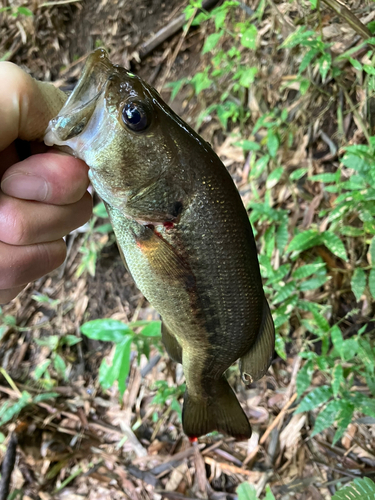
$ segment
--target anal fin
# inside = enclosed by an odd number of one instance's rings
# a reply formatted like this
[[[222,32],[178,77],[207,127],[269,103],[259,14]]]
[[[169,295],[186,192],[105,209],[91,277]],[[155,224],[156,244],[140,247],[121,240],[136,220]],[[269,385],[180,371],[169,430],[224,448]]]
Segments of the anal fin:
[[[242,381],[246,384],[249,384],[263,377],[269,368],[274,353],[275,343],[275,332],[274,325],[270,310],[266,298],[264,300],[262,324],[256,341],[249,351],[240,359],[240,368]]]

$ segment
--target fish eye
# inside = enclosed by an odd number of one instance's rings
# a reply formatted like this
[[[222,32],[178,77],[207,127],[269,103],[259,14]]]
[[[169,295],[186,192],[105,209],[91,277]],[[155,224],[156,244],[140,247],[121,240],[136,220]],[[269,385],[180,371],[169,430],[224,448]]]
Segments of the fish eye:
[[[147,128],[149,124],[149,117],[146,108],[140,103],[131,102],[124,105],[122,112],[122,118],[125,125],[130,129],[134,131],[141,131]]]

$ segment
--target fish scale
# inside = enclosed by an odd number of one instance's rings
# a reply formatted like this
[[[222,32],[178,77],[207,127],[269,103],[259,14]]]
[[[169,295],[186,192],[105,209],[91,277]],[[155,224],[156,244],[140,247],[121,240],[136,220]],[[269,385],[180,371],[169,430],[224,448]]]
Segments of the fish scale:
[[[92,183],[106,205],[124,262],[140,290],[162,316],[162,340],[171,358],[182,363],[187,385],[183,409],[183,430],[192,439],[217,429],[240,439],[250,438],[251,432],[250,423],[225,377],[225,371],[239,358],[242,379],[245,383],[259,379],[268,369],[274,350],[274,325],[263,290],[254,238],[248,216],[231,176],[210,146],[171,110],[152,87],[126,70],[112,64],[102,48],[89,57],[77,86],[56,118],[51,121],[45,137],[45,143],[67,147],[76,156],[87,162]]]

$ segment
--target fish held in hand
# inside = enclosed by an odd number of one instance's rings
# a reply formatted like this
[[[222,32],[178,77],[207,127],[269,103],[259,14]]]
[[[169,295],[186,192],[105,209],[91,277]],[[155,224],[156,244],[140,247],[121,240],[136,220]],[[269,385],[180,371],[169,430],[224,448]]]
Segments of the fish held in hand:
[[[225,376],[225,371],[239,358],[242,380],[247,383],[257,380],[266,373],[274,352],[274,326],[262,285],[255,242],[248,216],[231,176],[210,146],[171,110],[152,87],[128,71],[111,63],[102,48],[89,56],[78,84],[57,117],[51,121],[45,136],[45,143],[64,147],[88,164],[91,182],[106,205],[124,262],[139,288],[162,317],[162,340],[170,357],[183,365],[187,388],[184,398],[183,415],[183,430],[189,437],[194,438],[215,430],[243,439],[251,437],[251,426]]]

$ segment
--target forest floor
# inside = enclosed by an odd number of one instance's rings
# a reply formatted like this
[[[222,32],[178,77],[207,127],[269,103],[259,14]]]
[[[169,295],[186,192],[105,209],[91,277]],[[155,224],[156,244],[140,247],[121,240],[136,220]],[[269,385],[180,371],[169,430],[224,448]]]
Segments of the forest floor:
[[[237,369],[231,370],[230,379],[251,422],[253,434],[249,442],[238,442],[222,435],[208,435],[193,446],[182,432],[181,421],[172,402],[182,402],[181,393],[172,389],[183,383],[183,374],[156,345],[151,345],[149,357],[133,355],[125,394],[120,400],[117,385],[105,391],[99,386],[98,373],[103,357],[113,355],[112,343],[89,339],[80,332],[81,324],[92,319],[109,318],[131,323],[140,320],[157,320],[158,316],[139,292],[124,268],[112,233],[96,231],[103,220],[97,217],[92,225],[88,224],[67,237],[68,258],[61,268],[30,285],[10,304],[2,308],[0,319],[1,342],[0,347],[0,416],[7,408],[14,415],[2,426],[0,455],[5,456],[13,432],[19,437],[11,487],[26,499],[116,499],[147,500],[196,498],[217,500],[236,499],[238,485],[247,481],[253,485],[261,499],[268,484],[277,500],[318,500],[331,498],[337,486],[353,478],[375,473],[375,420],[367,416],[350,425],[343,439],[332,445],[333,429],[311,437],[313,412],[296,414],[296,377],[303,363],[298,353],[301,344],[297,328],[286,333],[294,340],[288,344],[286,360],[276,356],[267,375],[247,389],[241,384]],[[210,32],[203,26],[190,29],[183,41],[181,30],[144,57],[139,55],[141,45],[160,29],[179,16],[188,3],[184,0],[76,0],[16,2],[3,0],[3,6],[27,6],[34,14],[12,17],[9,11],[0,12],[0,56],[19,65],[36,78],[52,82],[66,90],[72,89],[80,74],[86,56],[99,45],[108,48],[112,62],[126,66],[156,87],[162,83],[190,77],[207,64],[207,55],[201,56],[202,47]],[[337,157],[330,140],[337,128],[336,117],[325,103],[300,102],[306,122],[319,118],[319,139],[312,154],[303,131],[299,143],[288,150],[287,165],[307,168],[314,162],[314,172],[329,172]],[[202,123],[199,131],[223,159],[248,205],[253,191],[248,182],[248,163],[242,151],[215,119]],[[305,229],[309,227],[323,197],[317,186],[308,195],[309,202],[288,199],[285,184],[279,183],[278,200],[287,203],[290,220],[304,219]],[[183,87],[170,106],[194,127],[202,107],[212,104],[215,96],[207,93],[204,101],[193,96],[188,87]],[[293,25],[293,2],[270,1],[266,5],[261,28],[286,31]],[[343,20],[327,9],[323,13],[324,32],[331,42],[349,47],[355,36]],[[342,293],[335,298],[336,315],[342,316],[357,305],[353,295],[341,281]],[[264,89],[254,89],[254,104],[264,99],[270,107],[277,98],[277,85],[270,84]],[[351,0],[348,4],[361,18],[375,18],[368,2]],[[357,120],[345,122],[347,136],[361,140]],[[342,264],[322,247],[319,253],[332,269]],[[275,81],[285,75],[284,60],[269,69]],[[362,326],[372,314],[369,305],[363,304],[357,319]],[[272,57],[273,48],[264,42],[261,50]],[[52,400],[37,397],[48,392],[58,393]],[[161,95],[170,102],[170,89],[163,87]],[[260,2],[248,0],[242,4],[255,9]],[[82,341],[70,345],[67,336],[76,336]],[[43,365],[46,371],[39,379],[34,375]],[[247,15],[246,9],[239,9],[239,19]],[[181,39],[182,43],[175,58],[174,51]]]

